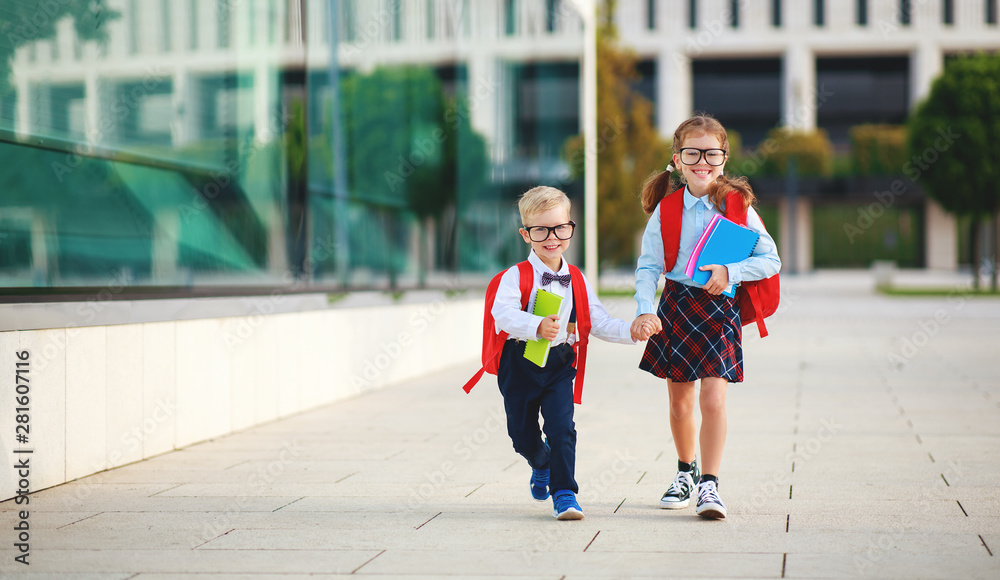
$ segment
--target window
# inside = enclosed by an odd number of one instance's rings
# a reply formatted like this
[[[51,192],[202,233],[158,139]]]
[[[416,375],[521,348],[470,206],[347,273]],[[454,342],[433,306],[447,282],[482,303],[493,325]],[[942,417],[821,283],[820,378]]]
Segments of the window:
[[[402,5],[401,0],[390,0],[390,12],[391,16],[390,31],[390,40],[398,42],[402,39]]]
[[[430,40],[434,38],[435,34],[436,16],[436,2],[433,0],[427,0],[426,7],[426,38]]]
[[[217,39],[216,48],[223,49],[230,47],[231,6],[231,3],[223,1],[216,4],[217,30]]]
[[[128,9],[128,52],[135,55],[138,51],[138,38],[139,32],[138,25],[139,21],[138,10],[138,0],[129,0]]]
[[[189,50],[194,51],[198,49],[198,7],[199,5],[198,0],[190,0],[188,8],[188,17],[189,15],[188,26],[189,42],[188,46]]]
[[[948,25],[954,25],[954,4],[953,0],[942,0],[942,20],[943,24]]]
[[[771,20],[772,26],[777,28],[782,26],[782,4],[781,0],[771,0]]]
[[[546,0],[545,25],[547,32],[551,33],[556,31],[558,14],[560,8],[559,4],[561,0]]]
[[[997,0],[985,0],[985,23],[992,25],[996,25],[998,21],[997,18]]]
[[[857,0],[856,9],[856,21],[857,25],[862,26],[868,26],[868,4],[867,0]]]
[[[172,49],[172,32],[171,9],[171,4],[169,0],[161,0],[160,3],[162,27],[161,33],[162,43],[162,52],[170,52]]]
[[[690,29],[696,29],[698,20],[697,9],[697,0],[689,0],[688,5],[689,9],[688,20],[688,25]]]
[[[814,25],[818,27],[823,27],[825,24],[825,4],[824,0],[814,0],[813,7],[813,15]]]
[[[740,6],[743,0],[730,0],[730,24],[732,28],[739,28]]]
[[[898,18],[901,25],[907,26],[911,24],[912,8],[912,4],[911,0],[899,0],[899,13]]]
[[[648,30],[656,30],[656,0],[647,0],[646,5],[646,26]]]

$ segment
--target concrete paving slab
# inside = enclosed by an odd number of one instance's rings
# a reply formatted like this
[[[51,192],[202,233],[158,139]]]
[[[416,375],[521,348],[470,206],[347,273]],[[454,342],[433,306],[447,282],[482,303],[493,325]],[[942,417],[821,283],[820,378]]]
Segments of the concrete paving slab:
[[[577,407],[579,497],[587,517],[581,522],[556,522],[549,501],[533,502],[526,488],[531,469],[510,447],[495,381],[490,376],[468,396],[458,388],[476,369],[469,364],[32,494],[32,577],[224,578],[368,576],[374,578],[661,578],[683,570],[686,577],[741,578],[995,578],[1000,570],[1000,495],[1000,382],[995,371],[995,336],[1000,324],[1000,300],[967,301],[942,330],[899,366],[888,361],[929,315],[949,306],[945,299],[902,300],[872,295],[869,278],[826,274],[788,278],[782,285],[796,301],[769,321],[770,337],[761,341],[750,328],[744,346],[747,382],[728,388],[729,437],[719,481],[730,515],[722,522],[702,521],[692,507],[678,511],[659,510],[657,502],[676,472],[665,382],[635,369],[642,349],[593,341],[583,406]],[[0,502],[0,522],[13,522],[16,505]],[[0,578],[21,572],[7,557],[0,562]],[[631,313],[630,299],[615,306]]]

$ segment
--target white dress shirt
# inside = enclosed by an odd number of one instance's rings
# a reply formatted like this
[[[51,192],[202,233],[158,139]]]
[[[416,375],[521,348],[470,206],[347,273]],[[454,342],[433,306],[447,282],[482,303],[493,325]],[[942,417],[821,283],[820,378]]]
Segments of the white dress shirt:
[[[543,287],[541,283],[542,274],[546,272],[561,275],[569,275],[568,262],[563,258],[558,272],[553,272],[532,250],[527,259],[532,267],[534,279],[526,311],[521,311],[520,273],[516,265],[508,269],[502,276],[491,311],[495,321],[496,332],[506,331],[511,338],[518,340],[535,340],[541,338],[536,331],[544,317],[533,315],[536,289],[542,288],[563,298],[559,313],[559,330],[552,346],[566,343],[573,344],[576,340],[576,335],[568,336],[567,329],[573,307],[573,296],[572,285],[565,287],[555,280]],[[597,297],[585,276],[584,281],[587,289],[591,322],[590,335],[611,342],[626,344],[635,344],[631,337],[630,330],[631,323],[610,316]]]
[[[650,216],[642,238],[641,254],[637,262],[635,277],[637,315],[657,313],[657,286],[664,267],[664,253],[660,221],[659,204]],[[672,270],[665,273],[665,278],[691,286],[702,287],[683,272],[696,243],[713,217],[719,213],[706,195],[700,198],[693,196],[685,186],[683,197],[682,224],[677,259]],[[767,233],[758,214],[751,206],[747,212],[747,227],[760,235],[760,239],[751,256],[739,262],[726,264],[730,285],[738,284],[743,281],[764,279],[778,273],[781,264],[773,238]]]

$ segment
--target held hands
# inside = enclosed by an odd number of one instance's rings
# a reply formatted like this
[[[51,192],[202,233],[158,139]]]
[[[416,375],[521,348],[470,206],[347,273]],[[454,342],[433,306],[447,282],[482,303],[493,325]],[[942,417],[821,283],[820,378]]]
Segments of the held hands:
[[[555,339],[558,333],[559,327],[559,317],[556,315],[549,315],[542,320],[538,327],[537,332],[540,337],[548,341],[551,341]]]
[[[703,286],[704,290],[713,295],[720,295],[729,285],[728,270],[725,265],[712,264],[699,267],[699,270],[712,272],[710,279]]]
[[[662,325],[659,317],[653,314],[644,314],[637,317],[633,322],[630,329],[632,339],[635,341],[641,341],[646,340],[652,335],[662,330]]]

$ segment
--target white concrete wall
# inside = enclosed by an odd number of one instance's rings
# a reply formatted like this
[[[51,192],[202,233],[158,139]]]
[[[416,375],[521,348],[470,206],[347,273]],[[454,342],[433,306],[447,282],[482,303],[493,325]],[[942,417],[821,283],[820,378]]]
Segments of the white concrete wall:
[[[224,318],[59,329],[0,332],[0,402],[0,455],[7,464],[28,456],[31,492],[290,415],[477,359],[480,355],[482,299],[442,297],[435,302]],[[16,352],[30,352],[29,444],[20,446],[15,440],[15,384]],[[16,469],[0,469],[0,501],[15,496],[19,487]],[[32,448],[33,454],[15,455],[17,448]],[[456,383],[456,397],[464,395]]]

